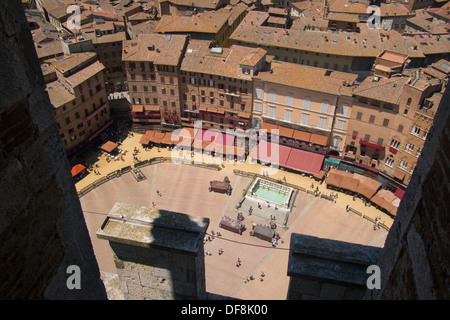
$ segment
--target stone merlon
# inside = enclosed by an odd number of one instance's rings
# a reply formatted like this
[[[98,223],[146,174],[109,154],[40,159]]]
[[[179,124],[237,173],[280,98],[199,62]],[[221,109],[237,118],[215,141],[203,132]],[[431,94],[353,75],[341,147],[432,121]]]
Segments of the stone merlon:
[[[101,227],[97,232],[97,237],[108,241],[148,248],[153,247],[157,247],[168,250],[182,251],[188,254],[195,254],[200,250],[204,235],[209,225],[209,219],[185,214],[121,203],[116,203],[109,213]]]
[[[382,248],[374,247],[351,243],[298,234],[293,234],[291,240],[291,247],[288,268],[288,276],[299,276],[361,286],[365,286],[368,275],[366,272],[369,265],[376,264],[377,260],[381,253]]]

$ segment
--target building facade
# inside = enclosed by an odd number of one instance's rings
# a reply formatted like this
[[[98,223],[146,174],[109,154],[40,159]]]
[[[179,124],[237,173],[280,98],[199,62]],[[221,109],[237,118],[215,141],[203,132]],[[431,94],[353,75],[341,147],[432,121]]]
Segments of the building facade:
[[[84,53],[77,53],[65,56],[61,59],[54,59],[48,60],[41,66],[46,82],[46,88],[55,112],[56,119],[64,148],[67,154],[73,153],[90,142],[108,127],[112,124],[104,78],[104,67],[97,59],[97,54],[90,52]]]
[[[96,52],[99,60],[105,67],[105,82],[108,92],[119,92],[128,90],[125,69],[124,71],[122,60],[122,45],[126,38],[126,34],[123,23],[114,21],[115,22],[95,22],[87,26],[83,30],[86,37],[91,39],[93,44],[93,51]]]
[[[419,69],[394,76],[385,77],[375,76],[370,76],[353,91],[354,101],[353,107],[344,155],[344,159],[348,159],[386,175],[402,185],[407,185],[416,165],[428,133],[432,127],[434,114],[442,96],[441,92],[447,84],[444,80],[433,77]]]
[[[122,58],[126,72],[130,98],[132,106],[132,121],[134,130],[144,130],[148,128],[164,130],[171,130],[181,126],[179,80],[179,74],[181,62],[187,43],[187,35],[140,34],[137,40],[124,41],[123,46]]]
[[[236,128],[247,129],[251,127],[252,99],[253,84],[252,77],[265,68],[266,60],[266,51],[262,49],[249,48],[241,46],[234,46],[227,48],[211,47],[211,42],[202,40],[190,40],[181,66],[180,77],[180,90],[183,119],[185,125],[192,124],[196,120],[202,120],[204,126],[219,129]]]
[[[280,143],[324,154],[329,153],[329,147],[338,152],[343,149],[350,115],[352,102],[351,89],[357,77],[356,75],[289,63],[278,63],[274,62],[270,71],[260,73],[254,80],[253,122],[255,127],[266,129],[277,127],[280,132]]]

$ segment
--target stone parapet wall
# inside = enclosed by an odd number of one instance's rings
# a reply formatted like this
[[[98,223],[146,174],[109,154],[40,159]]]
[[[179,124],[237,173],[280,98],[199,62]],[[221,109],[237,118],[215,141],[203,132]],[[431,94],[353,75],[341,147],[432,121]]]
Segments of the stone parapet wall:
[[[69,164],[63,149],[56,123],[53,109],[46,91],[43,77],[22,6],[21,1],[0,1],[0,169],[1,175],[0,192],[1,196],[0,215],[0,239],[2,244],[0,248],[0,299],[106,299],[106,293],[103,285],[71,174]],[[81,288],[72,290],[68,288],[66,282],[69,276],[67,269],[71,264],[80,267]]]
[[[120,283],[125,299],[134,300],[163,300],[202,299],[206,298],[205,285],[205,272],[203,239],[209,224],[209,219],[205,218],[190,216],[184,214],[120,203],[116,203],[96,235],[101,239],[108,240],[111,247],[116,268]]]

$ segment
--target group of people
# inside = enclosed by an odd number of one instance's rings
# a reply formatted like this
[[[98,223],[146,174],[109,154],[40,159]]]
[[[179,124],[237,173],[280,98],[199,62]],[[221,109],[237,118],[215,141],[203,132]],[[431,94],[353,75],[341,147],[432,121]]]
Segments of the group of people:
[[[220,237],[221,235],[221,233],[219,232],[215,233],[214,230],[212,230],[210,235],[205,236],[204,239],[204,243],[209,242],[211,242],[213,240],[215,236]],[[211,256],[212,255],[210,251],[209,250],[205,250],[205,254],[209,256]],[[217,250],[219,255],[223,254],[223,249],[221,248]]]
[[[375,223],[373,227],[374,231],[378,230],[380,229],[380,225],[381,215],[377,216],[375,218]]]
[[[245,283],[251,282],[250,281],[255,279],[253,275],[249,275],[251,276],[247,276],[244,280],[244,284]],[[264,277],[265,277],[265,275],[263,271],[261,271],[259,280],[261,281],[259,282],[262,282]]]
[[[209,242],[211,242],[216,236],[219,237],[221,236],[221,233],[219,232],[214,232],[214,230],[212,230],[210,235],[205,235],[204,239],[204,243]],[[223,253],[223,250],[222,251]]]

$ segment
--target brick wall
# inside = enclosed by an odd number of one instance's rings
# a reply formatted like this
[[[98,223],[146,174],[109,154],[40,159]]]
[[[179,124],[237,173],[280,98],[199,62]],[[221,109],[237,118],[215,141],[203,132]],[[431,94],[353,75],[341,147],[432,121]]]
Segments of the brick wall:
[[[0,193],[1,202],[0,211],[0,299],[105,299],[106,295],[82,213],[81,208],[70,172],[70,168],[60,140],[51,104],[48,97],[29,29],[20,0],[0,1],[0,170],[1,174]],[[81,290],[69,290],[65,284],[69,276],[66,272],[68,265],[78,265],[81,270]]]
[[[448,206],[450,195],[449,179],[450,175],[450,107],[450,92],[448,88],[443,97],[432,128],[429,133],[420,158],[409,185],[398,210],[397,217],[388,235],[383,252],[378,263],[381,270],[381,289],[367,291],[365,298],[370,299],[450,299],[450,273],[449,220],[449,210]]]

